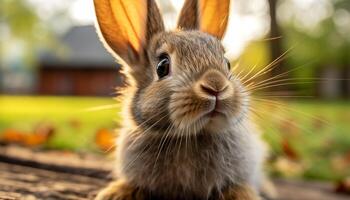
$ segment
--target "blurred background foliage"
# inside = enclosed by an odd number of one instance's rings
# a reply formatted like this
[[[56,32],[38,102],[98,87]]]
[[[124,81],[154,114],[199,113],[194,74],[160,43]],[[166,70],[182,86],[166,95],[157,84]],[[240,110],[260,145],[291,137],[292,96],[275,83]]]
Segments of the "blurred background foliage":
[[[251,75],[256,74],[267,65],[287,52],[271,71],[261,78],[262,81],[286,72],[281,81],[286,84],[275,89],[271,83],[269,88],[256,94],[259,101],[253,102],[254,114],[271,148],[268,170],[276,176],[332,180],[339,180],[350,176],[350,105],[349,101],[350,89],[350,0],[234,0],[229,28],[224,43],[233,64],[238,64],[236,73],[247,74],[256,65]],[[92,92],[83,97],[69,90],[58,91],[54,89],[49,93],[42,93],[39,87],[52,84],[48,82],[40,82],[41,76],[58,81],[57,77],[41,72],[48,67],[43,64],[42,56],[51,53],[59,58],[71,56],[69,44],[74,42],[81,46],[80,34],[92,29],[80,29],[79,27],[91,27],[94,19],[92,1],[80,0],[0,0],[0,7],[0,95],[0,140],[2,144],[15,144],[42,149],[56,149],[105,153],[112,152],[114,144],[113,139],[116,135],[114,131],[120,122],[119,103],[112,99],[113,85],[104,84],[100,87],[112,88],[110,92],[98,97]],[[91,67],[71,65],[67,60],[54,59],[55,69],[62,73],[63,81],[58,84],[68,90],[74,82],[74,77],[92,71]],[[174,24],[174,13],[179,10],[182,1],[168,1],[158,0],[169,25]],[[79,37],[65,41],[68,35],[74,33]],[[92,82],[91,75],[86,75],[83,81]],[[94,65],[93,71],[95,75],[100,69]],[[74,32],[75,27],[84,32]],[[95,54],[95,47],[91,47],[91,52]],[[99,41],[94,35],[93,41]],[[101,61],[101,66],[106,64]]]
[[[4,0],[0,2],[1,24],[1,57],[5,62],[10,57],[15,56],[27,64],[26,66],[36,66],[37,56],[39,50],[44,48],[48,50],[56,50],[59,46],[55,37],[56,37],[51,21],[64,17],[68,18],[65,13],[65,9],[57,10],[50,16],[46,16],[44,20],[40,17],[38,12],[34,9],[34,5],[24,0],[12,1],[14,0]]]

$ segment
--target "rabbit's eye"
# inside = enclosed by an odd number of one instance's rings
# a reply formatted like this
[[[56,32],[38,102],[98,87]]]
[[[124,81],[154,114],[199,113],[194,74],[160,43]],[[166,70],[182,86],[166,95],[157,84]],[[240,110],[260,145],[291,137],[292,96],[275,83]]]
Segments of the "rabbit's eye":
[[[227,65],[228,69],[231,70],[231,66],[230,61],[226,58],[225,58]]]
[[[159,78],[160,79],[168,75],[170,71],[170,63],[169,56],[166,54],[161,54],[163,55],[159,56],[159,62],[157,66],[157,74]]]

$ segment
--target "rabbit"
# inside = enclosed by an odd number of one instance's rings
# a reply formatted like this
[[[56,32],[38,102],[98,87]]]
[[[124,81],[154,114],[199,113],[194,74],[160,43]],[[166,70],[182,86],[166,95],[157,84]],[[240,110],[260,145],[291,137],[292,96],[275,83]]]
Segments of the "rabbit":
[[[117,140],[116,157],[116,180],[96,195],[96,200],[144,200],[148,199],[179,200],[256,200],[261,199],[259,194],[264,176],[262,167],[265,159],[266,148],[254,123],[249,117],[249,94],[237,77],[232,73],[230,64],[224,56],[225,51],[221,41],[224,35],[228,21],[230,0],[186,0],[180,14],[176,30],[166,31],[155,0],[94,0],[95,11],[97,20],[97,31],[106,48],[122,63],[124,73],[127,79],[128,85],[123,93],[123,115],[124,121]]]

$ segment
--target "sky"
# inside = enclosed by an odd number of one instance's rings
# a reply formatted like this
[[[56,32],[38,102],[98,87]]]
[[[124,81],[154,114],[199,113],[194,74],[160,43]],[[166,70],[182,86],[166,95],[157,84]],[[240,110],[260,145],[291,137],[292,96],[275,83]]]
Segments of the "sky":
[[[249,42],[253,40],[258,40],[264,37],[268,33],[269,29],[268,6],[267,1],[261,0],[235,0],[232,4],[228,27],[223,43],[227,51],[227,57],[232,58],[237,58],[241,53]],[[70,15],[74,20],[74,24],[79,25],[93,24],[95,21],[94,9],[92,0],[27,0],[36,6],[42,18],[48,18],[52,10],[57,9],[67,10]],[[319,19],[329,14],[326,7],[322,5],[328,0],[291,0],[290,2],[300,7],[300,15],[304,16],[303,17],[300,25],[311,26],[316,23],[315,20]],[[165,16],[165,22],[168,28],[175,27],[176,15],[172,15],[170,16]],[[179,12],[183,4],[184,0],[170,0],[174,9]],[[286,4],[284,17],[291,17],[291,13],[288,14],[291,5]],[[249,6],[248,10],[242,11],[242,9],[244,2]],[[164,0],[157,0],[161,8],[164,4]],[[306,12],[311,8],[317,12]],[[322,15],[318,17],[316,14]]]

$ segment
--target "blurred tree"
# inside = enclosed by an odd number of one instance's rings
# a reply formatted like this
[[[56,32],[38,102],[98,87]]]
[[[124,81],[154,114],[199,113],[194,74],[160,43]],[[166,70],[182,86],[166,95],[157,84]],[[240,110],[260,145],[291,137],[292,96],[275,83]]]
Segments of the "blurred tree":
[[[269,60],[274,60],[283,54],[285,50],[293,47],[291,54],[285,58],[283,62],[278,64],[269,75],[275,76],[286,71],[292,70],[287,78],[296,78],[300,80],[295,81],[286,89],[290,90],[296,90],[304,95],[308,95],[317,93],[324,97],[338,97],[341,95],[346,95],[350,96],[350,81],[341,81],[338,79],[350,79],[350,0],[336,0],[332,1],[324,0],[310,0],[306,1],[290,0],[266,0],[270,9],[265,11],[270,21],[270,32],[265,36],[269,39],[266,42],[258,44],[254,41],[246,48],[242,56],[243,63],[248,68],[254,65],[256,55],[261,55],[268,56]],[[309,80],[314,77],[318,77],[324,80]],[[286,90],[284,86],[283,88],[272,88],[276,90]],[[245,4],[251,4],[250,1],[244,1]],[[249,5],[244,6],[249,7]]]
[[[29,64],[28,66],[35,61],[37,50],[41,48],[48,48],[52,49],[58,46],[50,26],[44,23],[43,22],[33,8],[31,4],[24,0],[1,0],[0,5],[0,14],[1,18],[0,27],[2,38],[1,36],[2,47],[0,51],[0,55],[4,58],[8,57],[10,53],[14,53],[10,50],[16,47],[17,51],[21,51],[21,57],[25,62]]]
[[[0,0],[0,44],[0,56],[1,60],[0,67],[0,91],[3,90],[11,91],[16,89],[26,91],[31,90],[34,83],[35,75],[35,69],[37,66],[38,55],[40,50],[54,50],[61,53],[63,49],[60,44],[56,41],[56,37],[53,28],[54,28],[50,22],[50,19],[47,14],[45,19],[41,16],[39,16],[38,10],[39,6],[34,6],[33,2],[26,0]],[[61,14],[63,12],[54,12],[49,15]]]
[[[273,61],[279,58],[283,53],[282,41],[283,40],[279,39],[282,35],[280,29],[277,18],[277,6],[278,0],[268,0],[269,7],[270,25],[270,31],[269,35],[270,41],[270,49],[271,61]],[[282,59],[281,61],[277,63],[271,72],[271,76],[274,77],[286,71],[286,70]],[[277,90],[281,88],[273,88]]]
[[[346,0],[339,0],[335,1],[330,1],[324,4],[324,8],[328,13],[323,16],[315,25],[302,26],[300,23],[308,19],[301,19],[296,10],[293,16],[284,21],[282,25],[284,33],[286,37],[286,46],[292,46],[297,45],[293,52],[293,56],[288,59],[288,66],[299,66],[306,64],[302,69],[294,72],[294,75],[300,77],[319,77],[325,80],[320,81],[315,81],[319,84],[313,85],[300,85],[300,88],[308,88],[307,92],[316,87],[316,92],[323,97],[335,98],[344,95],[350,91],[348,82],[335,79],[349,79],[350,55],[350,1]],[[293,7],[288,6],[288,9],[293,10]]]

